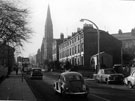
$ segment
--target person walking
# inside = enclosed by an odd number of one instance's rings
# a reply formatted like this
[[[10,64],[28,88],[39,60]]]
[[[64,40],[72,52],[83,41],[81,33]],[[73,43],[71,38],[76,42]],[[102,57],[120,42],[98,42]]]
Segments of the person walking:
[[[21,78],[23,83],[24,75],[24,67],[22,67],[21,72],[22,77],[21,75]]]
[[[15,69],[16,72],[16,75],[18,75],[18,67],[16,67],[16,71]]]

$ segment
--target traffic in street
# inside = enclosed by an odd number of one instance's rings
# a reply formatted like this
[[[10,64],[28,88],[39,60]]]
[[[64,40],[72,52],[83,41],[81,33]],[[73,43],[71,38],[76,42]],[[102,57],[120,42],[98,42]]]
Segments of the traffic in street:
[[[89,88],[89,93],[87,97],[88,98],[84,98],[79,96],[62,96],[58,94],[56,94],[53,88],[54,81],[55,82],[58,78],[58,73],[49,72],[45,72],[43,78],[43,80],[32,80],[28,78],[26,78],[26,80],[32,91],[36,97],[38,101],[45,101],[43,100],[50,101],[71,101],[75,100],[82,101],[121,101],[119,100],[125,101],[129,100],[130,101],[134,101],[135,97],[134,95],[135,93],[135,89],[130,89],[124,85],[123,84],[115,83],[105,84],[107,83],[99,83],[95,82],[95,80],[89,78],[85,78],[85,81]]]
[[[79,0],[0,0],[0,100],[6,100],[51,101],[135,101],[135,13],[134,15],[135,7],[134,0],[101,0]]]

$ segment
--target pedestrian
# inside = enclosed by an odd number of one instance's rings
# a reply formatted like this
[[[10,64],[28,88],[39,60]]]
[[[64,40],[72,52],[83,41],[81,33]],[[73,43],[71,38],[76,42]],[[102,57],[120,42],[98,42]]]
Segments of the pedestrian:
[[[24,73],[24,67],[22,67],[21,72],[22,76],[21,77],[23,83]]]
[[[18,75],[18,67],[16,67],[16,71],[15,69],[16,72],[16,75]]]

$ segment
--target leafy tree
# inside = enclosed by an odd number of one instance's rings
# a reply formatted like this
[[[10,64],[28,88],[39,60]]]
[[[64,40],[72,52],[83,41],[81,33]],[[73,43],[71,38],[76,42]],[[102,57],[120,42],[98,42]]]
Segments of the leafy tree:
[[[13,47],[23,47],[24,42],[28,42],[28,38],[29,40],[31,35],[31,31],[28,27],[27,24],[28,24],[27,20],[28,10],[26,9],[22,9],[18,8],[12,3],[8,1],[3,1],[1,0],[0,3],[0,40],[2,45],[9,45]]]

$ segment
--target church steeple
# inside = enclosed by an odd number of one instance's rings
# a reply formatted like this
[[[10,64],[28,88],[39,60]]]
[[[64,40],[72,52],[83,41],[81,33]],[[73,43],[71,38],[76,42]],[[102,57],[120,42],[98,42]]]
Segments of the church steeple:
[[[45,37],[44,44],[44,60],[47,60],[51,61],[52,59],[52,50],[53,36],[53,26],[51,17],[50,8],[48,4],[47,17],[46,16],[45,30],[45,35],[44,39]]]
[[[49,37],[53,38],[53,28],[51,16],[50,10],[50,6],[48,5],[47,15],[46,19],[45,28],[45,38],[51,38]]]

